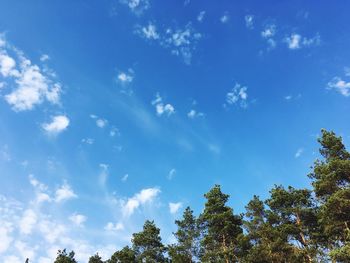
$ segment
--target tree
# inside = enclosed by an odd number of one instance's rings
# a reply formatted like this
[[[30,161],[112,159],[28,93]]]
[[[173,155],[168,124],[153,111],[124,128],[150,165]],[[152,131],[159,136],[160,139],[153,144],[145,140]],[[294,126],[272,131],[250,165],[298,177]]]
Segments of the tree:
[[[290,186],[286,189],[282,186],[276,186],[270,191],[271,197],[266,202],[269,206],[272,212],[277,216],[279,223],[279,229],[284,232],[288,241],[292,244],[294,244],[294,252],[299,261],[306,262],[314,262],[318,253],[318,249],[316,241],[319,229],[317,223],[317,210],[311,197],[311,191],[307,189],[296,189]]]
[[[121,250],[114,253],[108,263],[134,263],[136,260],[135,253],[128,245]]]
[[[246,207],[245,217],[248,219],[243,223],[247,232],[247,236],[250,242],[250,246],[243,258],[243,262],[256,263],[268,263],[291,262],[296,262],[293,257],[293,248],[288,242],[287,236],[283,230],[281,232],[280,221],[276,214],[266,209],[264,202],[260,200],[256,195],[253,198]]]
[[[239,237],[242,233],[242,217],[233,214],[233,209],[226,205],[229,195],[222,193],[219,185],[215,185],[204,197],[207,199],[203,213],[199,217],[200,226],[203,237],[201,241],[202,248],[201,257],[202,262],[224,262],[229,263],[238,261],[239,247]]]
[[[94,254],[96,255],[90,257],[89,260],[89,262],[87,263],[104,263],[98,253]]]
[[[143,231],[133,234],[132,242],[133,244],[133,249],[135,252],[137,262],[154,263],[159,263],[166,262],[164,255],[166,249],[164,245],[162,244],[160,234],[160,229],[156,227],[154,221],[147,220],[143,227]]]
[[[314,165],[313,171],[309,176],[313,181],[312,183],[314,191],[320,206],[319,221],[325,236],[324,245],[326,249],[330,250],[330,256],[334,262],[349,262],[350,260],[350,197],[350,153],[346,150],[341,137],[337,137],[334,132],[329,132],[322,129],[322,136],[318,141],[321,145],[320,153],[324,160],[317,160]]]
[[[57,256],[55,261],[53,262],[56,263],[77,263],[77,262],[74,257],[75,255],[74,251],[69,252],[69,254],[67,254],[66,249],[62,249],[64,250],[58,250]]]
[[[197,226],[197,222],[196,218],[193,214],[193,211],[188,206],[184,211],[182,220],[176,220],[175,222],[178,227],[178,229],[174,234],[177,240],[177,244],[171,245],[169,247],[169,254],[172,262],[177,263],[190,263],[195,262],[198,257],[199,253],[199,246],[198,242],[200,234]]]

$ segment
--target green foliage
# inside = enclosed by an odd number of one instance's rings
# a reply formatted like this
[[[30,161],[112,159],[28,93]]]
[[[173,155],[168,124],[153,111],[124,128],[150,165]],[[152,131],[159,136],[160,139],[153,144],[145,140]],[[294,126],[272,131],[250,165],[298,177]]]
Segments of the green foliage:
[[[96,254],[95,255],[90,257],[89,260],[89,262],[87,263],[104,263],[98,253]]]
[[[136,261],[136,258],[134,250],[132,250],[128,245],[121,250],[114,253],[108,263],[132,263]]]
[[[197,221],[190,207],[187,207],[184,212],[182,220],[176,220],[175,223],[178,227],[178,230],[174,234],[177,240],[177,244],[171,245],[169,247],[169,255],[173,263],[195,262],[198,257],[199,253],[199,246],[198,242],[200,234],[199,230],[197,226]]]
[[[143,227],[143,231],[133,234],[132,242],[133,244],[133,250],[135,251],[136,257],[136,262],[155,263],[161,263],[166,261],[164,254],[166,250],[165,246],[162,244],[160,234],[160,229],[155,226],[154,221],[147,220]]]
[[[74,258],[75,254],[74,251],[72,251],[67,254],[66,249],[63,249],[58,251],[56,261],[55,259],[54,263],[77,263],[77,262]]]
[[[181,219],[175,221],[178,230],[174,233],[177,242],[166,247],[161,243],[160,230],[152,221],[146,221],[141,232],[133,234],[132,247],[125,246],[122,250],[116,251],[106,263],[162,263],[166,262],[181,263],[193,263],[197,262],[212,263],[304,263],[329,262],[350,263],[350,154],[346,149],[341,138],[332,133],[322,129],[322,137],[318,140],[321,146],[320,151],[322,160],[316,160],[309,177],[312,181],[312,190],[306,189],[297,189],[290,186],[286,188],[280,185],[276,185],[271,189],[269,198],[263,202],[257,195],[246,205],[246,212],[242,215],[235,215],[232,208],[227,205],[230,196],[223,193],[220,186],[216,185],[205,195],[206,201],[203,211],[197,219],[190,207],[186,208]],[[76,263],[73,250],[69,254],[64,250],[59,251],[55,263]],[[89,263],[99,263],[103,262],[100,256],[96,254],[90,258]]]
[[[229,195],[222,193],[221,189],[219,185],[215,185],[208,193],[203,196],[207,199],[203,213],[200,215],[199,220],[200,227],[203,235],[201,242],[202,250],[201,258],[202,262],[238,262],[237,254],[239,253],[238,238],[242,233],[242,220],[241,216],[234,215],[232,208],[226,205]]]

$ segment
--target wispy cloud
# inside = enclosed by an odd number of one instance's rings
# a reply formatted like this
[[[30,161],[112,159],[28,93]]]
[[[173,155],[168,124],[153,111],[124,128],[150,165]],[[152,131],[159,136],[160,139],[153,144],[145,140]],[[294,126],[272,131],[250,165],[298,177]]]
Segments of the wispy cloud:
[[[303,148],[299,148],[295,154],[295,158],[298,158],[303,154],[304,150]]]
[[[228,22],[230,18],[228,14],[229,13],[226,13],[220,17],[221,24],[222,23],[224,24]]]
[[[253,29],[254,27],[254,16],[252,15],[246,15],[245,18],[245,23],[247,28],[249,29]]]
[[[86,222],[87,218],[85,215],[75,213],[73,214],[69,217],[69,220],[75,225],[79,227],[83,227],[85,222]]]
[[[159,195],[160,191],[160,189],[156,188],[145,188],[147,189],[143,189],[125,202],[123,202],[122,207],[122,212],[125,217],[128,217],[132,215],[135,211],[137,209],[142,205],[144,205],[148,203],[152,203],[157,196]]]
[[[172,180],[176,174],[176,168],[175,170],[174,168],[170,170],[167,177],[169,179],[167,180]]]
[[[74,193],[74,192],[70,185],[66,182],[64,182],[63,185],[58,188],[55,193],[55,202],[62,202],[71,199],[79,197]]]
[[[193,119],[200,117],[204,117],[204,113],[200,112],[195,111],[197,110],[191,109],[187,114],[188,118]]]
[[[170,202],[169,205],[169,210],[171,214],[175,214],[181,209],[182,205],[182,203],[180,202],[174,203]]]
[[[205,16],[206,12],[207,11],[202,11],[198,14],[197,19],[197,21],[200,22],[202,22]]]

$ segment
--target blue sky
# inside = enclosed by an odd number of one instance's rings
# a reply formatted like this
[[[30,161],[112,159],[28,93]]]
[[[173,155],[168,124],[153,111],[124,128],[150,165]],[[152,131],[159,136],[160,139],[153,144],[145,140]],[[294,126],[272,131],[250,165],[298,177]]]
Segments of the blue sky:
[[[331,129],[342,136],[348,146],[350,139],[350,34],[348,30],[350,3],[344,0],[333,3],[322,1],[222,1],[162,1],[158,0],[24,1],[3,0],[0,4],[0,164],[0,262],[22,263],[26,256],[39,263],[51,262],[59,248],[75,249],[79,262],[86,262],[88,257],[98,251],[106,259],[117,249],[129,243],[131,234],[140,230],[145,219],[153,219],[162,230],[163,242],[172,242],[173,221],[181,216],[183,209],[189,205],[199,214],[204,204],[203,195],[216,183],[221,184],[224,192],[231,195],[230,203],[239,214],[254,194],[266,198],[269,190],[275,183],[300,187],[309,187],[307,175],[313,162],[318,156],[316,139],[321,128]]]

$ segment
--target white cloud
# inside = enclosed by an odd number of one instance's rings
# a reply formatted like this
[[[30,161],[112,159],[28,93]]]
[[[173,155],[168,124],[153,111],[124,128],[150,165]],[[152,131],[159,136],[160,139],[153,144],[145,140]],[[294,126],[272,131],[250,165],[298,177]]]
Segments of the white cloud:
[[[245,23],[247,28],[249,29],[253,29],[254,27],[254,16],[252,15],[246,15],[245,18]]]
[[[123,223],[119,222],[115,224],[111,223],[113,222],[108,222],[104,228],[107,231],[117,231],[124,230],[124,227]]]
[[[284,38],[284,42],[286,42],[289,49],[294,50],[299,49],[303,47],[309,47],[319,45],[321,41],[319,34],[311,38],[302,37],[301,35],[296,33],[292,33],[291,35]]]
[[[155,100],[152,101],[152,105],[154,105],[156,109],[156,112],[158,116],[163,116],[161,115],[165,114],[168,116],[169,116],[175,113],[175,109],[171,104],[167,103],[168,104],[163,103],[163,101],[159,94],[157,92]]]
[[[45,54],[43,54],[42,56],[41,54],[40,61],[44,62],[50,59],[49,55]]]
[[[146,188],[148,189],[143,189],[132,197],[127,200],[122,206],[122,211],[124,216],[127,217],[131,216],[138,207],[147,203],[152,203],[153,201],[161,191],[157,188]]]
[[[143,37],[147,39],[154,40],[156,40],[160,38],[160,36],[157,31],[156,25],[150,22],[149,23],[148,25],[143,27],[139,27],[137,30],[138,34],[139,34]]]
[[[121,3],[127,5],[132,12],[137,15],[139,15],[141,14],[150,7],[150,5],[149,0],[120,0]]]
[[[31,247],[26,243],[22,241],[16,241],[15,246],[17,250],[21,256],[22,260],[21,262],[22,262],[28,258],[32,260],[35,259],[35,252],[36,248],[33,248]]]
[[[287,44],[289,49],[299,49],[301,47],[301,43],[300,43],[302,38],[301,37],[299,34],[293,34],[289,37],[286,37],[285,40]]]
[[[302,154],[304,151],[304,149],[303,148],[299,148],[295,154],[295,158],[299,158]]]
[[[107,125],[108,121],[105,119],[98,119],[96,120],[96,124],[99,128],[103,128]]]
[[[244,108],[247,107],[247,102],[248,96],[247,91],[247,87],[241,85],[237,83],[236,83],[234,87],[231,91],[226,94],[226,100],[227,104],[231,105],[236,104]]]
[[[17,72],[10,75],[14,77],[17,87],[10,93],[5,96],[6,101],[12,106],[13,110],[18,111],[31,110],[36,105],[41,104],[45,99],[49,102],[54,104],[58,104],[59,102],[61,90],[61,84],[53,81],[49,76],[44,74],[37,65],[32,65],[30,60],[27,59],[21,55],[20,58],[20,70],[16,70],[12,69],[11,72]]]
[[[0,73],[4,76],[2,77],[15,76],[19,74],[17,70],[15,69],[16,67],[16,63],[14,59],[3,52],[0,52]]]
[[[12,255],[8,255],[10,256],[6,256],[4,259],[4,263],[22,263],[22,262],[19,257]]]
[[[261,36],[264,38],[269,38],[273,37],[276,33],[276,25],[274,24],[268,24],[263,28],[265,29],[261,32]]]
[[[172,180],[173,178],[176,174],[176,168],[175,170],[174,168],[170,170],[167,177],[169,179],[167,180]]]
[[[204,117],[204,113],[200,112],[195,111],[197,110],[191,109],[187,114],[188,118],[193,119],[199,117]]]
[[[133,74],[133,70],[129,69],[129,71],[127,72],[120,72],[118,75],[118,81],[124,84],[130,83],[132,82],[134,77]]]
[[[76,226],[81,227],[83,226],[87,219],[87,217],[81,214],[77,214],[76,213],[72,214],[69,218],[69,220],[75,224]]]
[[[66,130],[69,125],[70,121],[67,116],[62,115],[58,115],[53,117],[51,122],[42,124],[42,127],[47,133],[55,135],[65,130]]]
[[[11,230],[10,228],[5,226],[6,225],[1,225],[0,228],[0,254],[7,251],[7,250],[10,246],[13,239],[11,235]],[[0,222],[2,223],[1,220]]]
[[[332,89],[336,91],[342,95],[346,97],[350,96],[350,81],[348,81],[348,82],[344,80],[339,77],[334,77],[327,85],[328,90],[329,89]]]
[[[66,183],[68,182],[64,182],[62,186],[56,190],[55,195],[55,201],[58,202],[62,202],[73,198],[77,198],[77,196],[71,188],[71,186]]]
[[[171,214],[176,214],[182,206],[182,203],[181,202],[175,203],[171,203],[170,201],[169,205],[169,209]]]
[[[197,21],[202,22],[205,16],[206,12],[205,11],[201,11],[198,15],[197,17]]]
[[[31,233],[34,226],[37,222],[37,217],[36,213],[32,210],[30,209],[26,209],[28,210],[24,211],[23,216],[20,221],[19,223],[20,231],[21,233],[26,234],[26,235]]]
[[[227,23],[228,22],[230,17],[229,16],[228,14],[224,14],[224,15],[220,17],[220,21],[223,23]]]
[[[162,33],[158,31],[156,25],[153,23],[149,22],[147,26],[137,26],[135,32],[140,36],[148,40],[158,41],[159,45],[164,48],[169,49],[172,54],[178,56],[182,57],[186,64],[191,64],[192,54],[196,48],[197,43],[202,37],[200,33],[196,32],[191,23],[187,23],[183,28],[175,27],[177,28],[167,27]]]

